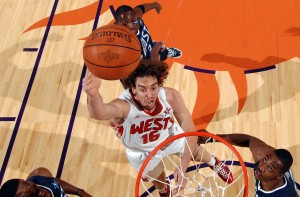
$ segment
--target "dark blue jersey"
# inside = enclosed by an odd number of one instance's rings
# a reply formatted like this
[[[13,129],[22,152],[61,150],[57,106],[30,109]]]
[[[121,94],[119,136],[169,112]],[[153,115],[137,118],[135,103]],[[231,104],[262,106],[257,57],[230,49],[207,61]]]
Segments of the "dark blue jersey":
[[[299,197],[297,193],[297,189],[296,186],[291,170],[290,170],[285,173],[284,178],[285,183],[281,186],[271,191],[265,191],[261,188],[260,181],[256,180],[255,183],[255,197],[286,197],[284,196],[293,197]],[[257,169],[259,162],[257,162],[254,167],[254,171]]]
[[[139,32],[138,30],[137,36],[140,41],[141,46],[142,50],[142,53],[143,59],[150,59],[150,51],[151,51],[154,44],[154,43],[150,35],[150,33],[147,28],[144,22],[141,18],[138,18],[138,21],[140,25]]]
[[[50,191],[51,192],[53,197],[67,197],[67,196],[63,190],[60,186],[55,180],[54,178],[41,176],[34,176],[30,178],[27,180],[36,184],[40,187],[42,187]]]
[[[140,26],[138,30],[137,36],[140,42],[140,43],[142,50],[142,59],[151,59],[150,51],[151,51],[156,42],[152,40],[150,33],[147,28],[144,22],[141,18],[138,18],[138,23],[139,21]],[[160,60],[162,61],[166,60],[168,56],[168,50],[161,50],[160,52],[159,50]]]

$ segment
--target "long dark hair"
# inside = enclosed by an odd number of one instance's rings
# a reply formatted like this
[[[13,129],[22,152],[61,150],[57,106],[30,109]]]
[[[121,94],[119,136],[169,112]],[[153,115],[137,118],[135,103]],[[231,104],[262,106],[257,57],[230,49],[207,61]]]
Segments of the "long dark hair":
[[[148,60],[145,59],[141,60],[137,68],[125,79],[123,79],[123,81],[125,88],[128,88],[135,87],[136,78],[139,77],[152,76],[157,78],[158,84],[160,86],[162,86],[168,74],[168,65],[165,63],[160,61],[152,60]]]

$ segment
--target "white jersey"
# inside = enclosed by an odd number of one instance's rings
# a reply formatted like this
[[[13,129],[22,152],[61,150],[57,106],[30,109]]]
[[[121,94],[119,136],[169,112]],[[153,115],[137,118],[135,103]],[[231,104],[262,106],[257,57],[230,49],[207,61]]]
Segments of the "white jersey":
[[[121,140],[125,147],[134,150],[138,151],[151,152],[155,147],[168,138],[174,135],[175,130],[178,126],[174,126],[174,122],[173,111],[170,105],[166,99],[166,94],[164,88],[160,88],[156,102],[156,109],[151,113],[146,112],[140,107],[138,102],[134,99],[132,93],[127,89],[122,92],[119,98],[125,100],[130,103],[130,111],[127,118],[125,119],[124,123],[115,127],[121,136]]]

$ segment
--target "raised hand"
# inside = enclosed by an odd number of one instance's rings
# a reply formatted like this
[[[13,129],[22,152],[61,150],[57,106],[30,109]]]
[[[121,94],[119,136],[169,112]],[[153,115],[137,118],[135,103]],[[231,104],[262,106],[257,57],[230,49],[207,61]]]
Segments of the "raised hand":
[[[156,43],[155,43],[150,53],[151,59],[151,60],[155,60],[160,61],[160,56],[159,51],[161,50],[163,50],[161,51],[166,50],[164,44],[162,42],[158,42]]]
[[[161,5],[157,2],[152,3],[154,4],[155,9],[158,14],[159,14],[161,9],[162,9]]]
[[[87,70],[86,74],[82,81],[82,85],[83,89],[89,97],[90,96],[94,96],[99,93],[98,92],[101,85],[101,79],[92,74],[87,68]]]
[[[173,196],[174,195],[181,191],[182,190],[183,190],[187,182],[186,178],[183,177],[181,172],[177,169],[176,169],[173,174],[174,175],[174,179],[176,186],[172,191]]]

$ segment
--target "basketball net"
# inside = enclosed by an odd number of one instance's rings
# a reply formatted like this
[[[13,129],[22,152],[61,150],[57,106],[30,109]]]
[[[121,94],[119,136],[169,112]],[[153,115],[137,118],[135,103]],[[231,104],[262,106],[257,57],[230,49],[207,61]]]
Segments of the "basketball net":
[[[144,162],[139,172],[136,183],[136,190],[135,197],[159,196],[155,188],[150,181],[156,181],[167,185],[175,194],[168,196],[178,196],[185,197],[183,196],[222,197],[247,196],[248,192],[248,179],[246,167],[242,158],[235,148],[228,142],[222,138],[212,134],[204,132],[188,132],[174,136],[168,139],[155,148],[149,155]],[[215,171],[208,167],[206,163],[202,162],[203,154],[201,156],[200,161],[196,161],[187,142],[185,142],[192,157],[190,164],[185,174],[182,169],[181,162],[182,154],[176,155],[167,155],[164,151],[164,147],[178,139],[190,136],[203,136],[207,138],[205,143],[201,144],[209,153],[223,161],[228,166],[234,177],[234,181],[229,184],[218,177],[218,171]],[[153,156],[160,157],[163,168],[167,175],[172,174],[166,178],[168,184],[148,175],[144,174],[144,170]],[[181,175],[187,182],[184,187],[182,184],[183,182],[175,184],[173,173],[176,169]],[[146,182],[142,180],[142,177],[146,177],[149,181]]]

